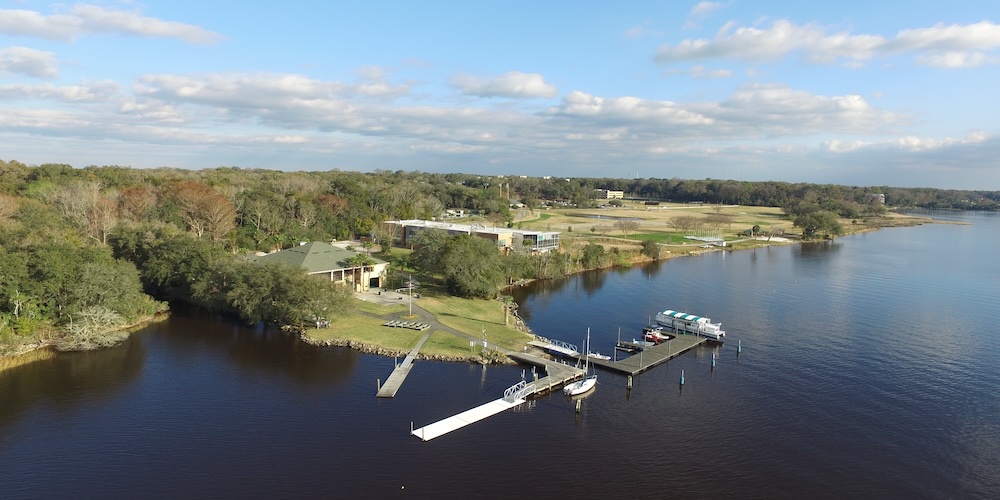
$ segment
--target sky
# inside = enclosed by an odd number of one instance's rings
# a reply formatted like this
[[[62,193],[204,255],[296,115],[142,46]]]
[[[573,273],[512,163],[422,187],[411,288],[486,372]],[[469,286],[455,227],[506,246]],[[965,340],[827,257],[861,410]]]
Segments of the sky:
[[[294,171],[392,170],[531,176],[764,180],[854,185],[1000,190],[1000,2],[841,1],[837,2],[737,1],[377,1],[100,1],[70,4],[30,0],[0,0],[0,158],[30,164],[55,163],[198,169],[226,166]]]

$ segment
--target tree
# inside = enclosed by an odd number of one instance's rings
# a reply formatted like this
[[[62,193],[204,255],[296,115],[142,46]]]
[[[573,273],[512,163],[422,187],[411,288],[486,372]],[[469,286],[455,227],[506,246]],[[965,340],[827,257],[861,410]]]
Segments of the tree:
[[[703,219],[695,216],[683,215],[674,217],[668,222],[673,228],[683,231],[690,231],[698,228],[703,223]]]
[[[632,232],[634,232],[640,228],[640,223],[634,220],[620,219],[613,224],[615,229],[621,231],[626,239]]]
[[[500,265],[501,257],[495,245],[490,240],[459,234],[448,239],[441,254],[440,263],[447,287],[450,293],[463,297],[493,298],[504,281],[504,274]]]
[[[170,190],[171,197],[176,202],[180,216],[187,227],[200,239],[203,235],[208,234],[213,241],[220,241],[235,225],[235,208],[231,201],[206,184],[190,181],[182,181],[172,186]]]
[[[376,262],[370,255],[364,254],[356,254],[345,260],[352,268],[352,281],[356,291],[361,290],[365,288],[364,281],[366,279],[365,274],[367,272],[371,272],[372,268]]]
[[[602,266],[605,253],[605,249],[602,245],[590,243],[583,247],[580,260],[581,264],[584,268],[591,269],[598,268]]]
[[[803,239],[812,239],[819,233],[824,233],[828,236],[834,236],[842,234],[842,227],[837,218],[836,214],[828,211],[815,211],[797,216],[793,222],[794,225],[803,228]]]
[[[10,219],[19,209],[19,203],[16,197],[0,194],[0,222]]]
[[[649,240],[645,240],[642,244],[641,254],[646,256],[654,260],[659,260],[661,250],[659,245],[655,241]]]
[[[148,189],[142,186],[130,186],[121,189],[119,193],[118,202],[119,213],[123,219],[133,222],[141,221],[145,219],[148,213],[152,210],[156,203],[156,197],[154,193]]]

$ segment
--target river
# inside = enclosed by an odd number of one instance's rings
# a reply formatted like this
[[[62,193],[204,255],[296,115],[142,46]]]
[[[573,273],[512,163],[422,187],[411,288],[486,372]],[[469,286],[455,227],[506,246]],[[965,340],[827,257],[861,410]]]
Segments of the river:
[[[593,272],[526,287],[516,295],[523,318],[540,335],[580,344],[590,328],[594,350],[611,354],[616,337],[631,338],[659,309],[681,309],[723,322],[728,341],[721,347],[704,346],[637,377],[630,392],[624,377],[599,370],[599,385],[576,414],[573,402],[556,393],[426,443],[409,435],[410,430],[496,398],[521,377],[522,367],[484,367],[458,363],[418,362],[395,399],[375,399],[376,381],[389,375],[394,360],[336,348],[314,348],[273,330],[245,328],[214,318],[178,315],[135,334],[121,347],[98,352],[65,354],[0,373],[0,498],[348,497],[402,495],[437,498],[530,496],[660,498],[1000,498],[1000,313],[996,307],[1000,296],[1000,218],[956,215],[951,218],[973,225],[936,224],[853,235],[830,242],[708,254],[620,270]]]

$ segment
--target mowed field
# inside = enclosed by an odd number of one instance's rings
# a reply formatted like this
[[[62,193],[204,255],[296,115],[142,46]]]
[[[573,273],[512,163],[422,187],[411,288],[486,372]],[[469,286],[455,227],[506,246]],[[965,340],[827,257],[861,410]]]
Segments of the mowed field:
[[[701,246],[700,242],[684,238],[691,235],[710,235],[719,234],[727,241],[745,239],[739,233],[758,225],[764,231],[795,233],[796,229],[780,208],[695,204],[677,204],[663,203],[655,207],[646,207],[641,203],[626,201],[624,206],[619,208],[589,209],[566,208],[543,210],[537,210],[533,213],[521,212],[522,217],[514,222],[517,227],[543,231],[560,231],[560,239],[571,244],[574,240],[600,238],[603,242],[632,240],[638,243],[647,239],[669,246]],[[630,220],[638,223],[638,228],[628,234],[614,227],[618,220]]]

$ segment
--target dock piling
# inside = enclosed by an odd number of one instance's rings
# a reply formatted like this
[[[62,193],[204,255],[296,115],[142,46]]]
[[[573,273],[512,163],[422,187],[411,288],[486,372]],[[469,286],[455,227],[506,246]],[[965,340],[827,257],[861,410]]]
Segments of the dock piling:
[[[576,399],[576,413],[579,414],[581,410],[582,403],[582,399],[578,399],[577,401]]]
[[[381,390],[381,384],[380,379],[377,379],[377,392]]]
[[[741,340],[738,340],[737,353],[738,355],[741,351]]]
[[[711,365],[713,369],[716,365],[716,355],[713,351]]]
[[[684,372],[684,370],[681,370],[680,381],[680,385],[684,385],[685,381]]]
[[[632,375],[628,375],[627,380],[627,387],[628,389],[632,389],[633,381]]]

